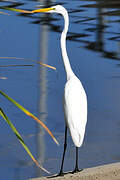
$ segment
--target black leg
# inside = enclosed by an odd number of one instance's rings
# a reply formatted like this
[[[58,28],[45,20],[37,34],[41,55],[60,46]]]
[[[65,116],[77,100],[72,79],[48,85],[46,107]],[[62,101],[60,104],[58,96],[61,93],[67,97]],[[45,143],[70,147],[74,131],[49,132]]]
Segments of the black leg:
[[[76,163],[74,171],[71,173],[74,173],[82,171],[82,169],[79,169],[78,166],[78,147],[76,147]]]
[[[63,170],[64,159],[67,145],[67,125],[65,128],[65,134],[64,147],[63,155],[62,159],[61,168],[59,173],[58,176],[63,176],[64,175]]]

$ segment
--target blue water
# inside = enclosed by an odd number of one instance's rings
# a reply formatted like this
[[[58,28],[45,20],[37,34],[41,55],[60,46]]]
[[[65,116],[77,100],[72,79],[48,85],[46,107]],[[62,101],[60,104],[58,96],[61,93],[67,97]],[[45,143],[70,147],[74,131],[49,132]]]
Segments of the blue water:
[[[62,100],[64,85],[66,79],[62,61],[59,40],[63,25],[63,21],[62,17],[55,14],[51,16],[42,14],[40,15],[36,14],[32,16],[23,16],[18,13],[2,10],[1,11],[10,15],[0,13],[0,57],[8,57],[25,58],[23,59],[4,59],[0,58],[0,81],[2,90],[42,120],[43,120],[59,141],[60,146],[57,146],[50,137],[35,121],[28,117],[9,102],[4,97],[0,96],[1,107],[8,116],[22,136],[33,154],[40,161],[43,166],[53,174],[59,171],[60,166],[64,140],[64,119],[62,105]],[[87,94],[88,100],[88,120],[85,137],[83,145],[79,150],[79,163],[80,169],[113,162],[119,162],[120,158],[120,117],[120,98],[119,94],[120,86],[120,73],[119,69],[120,65],[119,60],[120,54],[119,39],[120,41],[119,22],[119,16],[100,15],[100,13],[118,10],[97,7],[83,7],[83,5],[96,4],[96,1],[70,1],[66,0],[62,1],[58,0],[57,4],[63,3],[69,12],[70,22],[67,45],[68,53],[72,67],[75,73],[79,78],[83,84]],[[21,146],[13,133],[4,120],[0,117],[0,180],[26,180],[30,178],[48,175],[37,168]],[[75,149],[70,136],[68,139],[68,147],[65,160],[64,169],[66,171],[74,169],[74,153]],[[16,7],[23,9],[35,9],[38,4],[43,4],[35,1],[20,1],[26,4]],[[56,67],[57,71],[43,67],[35,62],[40,61]],[[13,5],[13,2],[1,2],[0,6],[7,5]],[[22,65],[14,67],[2,67],[5,65]],[[49,2],[50,6],[57,2]]]

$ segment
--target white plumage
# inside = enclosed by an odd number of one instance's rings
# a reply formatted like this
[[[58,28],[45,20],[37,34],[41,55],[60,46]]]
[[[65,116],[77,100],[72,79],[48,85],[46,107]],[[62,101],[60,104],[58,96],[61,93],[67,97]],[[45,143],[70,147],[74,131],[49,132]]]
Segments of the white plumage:
[[[65,22],[63,31],[61,35],[61,44],[62,56],[65,69],[67,78],[67,81],[65,85],[64,94],[64,107],[65,119],[67,126],[68,127],[73,141],[76,147],[80,147],[82,144],[84,137],[85,130],[87,119],[87,101],[86,94],[81,82],[80,81],[75,75],[72,70],[67,53],[66,48],[66,36],[68,29],[69,23],[69,19],[68,14],[65,8],[59,5],[57,5],[56,7],[55,5],[55,10],[63,16]]]
[[[64,158],[66,150],[67,144],[67,128],[69,128],[70,134],[74,143],[76,147],[76,164],[73,173],[78,172],[80,171],[78,167],[78,147],[80,147],[82,145],[84,137],[87,119],[87,99],[86,94],[81,82],[80,81],[75,75],[72,70],[67,53],[66,48],[66,36],[68,29],[69,23],[69,19],[67,11],[65,8],[59,5],[53,7],[54,11],[61,14],[63,16],[65,24],[64,23],[64,28],[61,35],[61,41],[60,39],[61,45],[61,49],[64,66],[66,73],[67,81],[65,85],[64,92],[64,110],[66,127],[65,130],[65,136],[64,149],[61,167],[59,175],[63,175],[63,168]]]
[[[67,79],[67,81],[65,85],[64,94],[64,105],[65,121],[66,125],[65,130],[65,136],[64,149],[61,167],[59,175],[63,175],[63,166],[65,153],[67,145],[67,129],[68,127],[73,141],[76,147],[76,161],[75,170],[72,172],[77,172],[79,171],[78,164],[78,146],[79,148],[82,144],[84,137],[87,119],[87,101],[86,94],[83,87],[81,82],[80,81],[75,75],[72,70],[71,67],[67,53],[66,48],[66,36],[68,29],[69,23],[69,19],[67,11],[63,6],[59,5],[48,8],[32,11],[35,12],[43,12],[54,13],[58,13],[62,15],[64,19],[64,28],[61,35],[61,39],[60,41],[61,45],[61,49],[63,61]]]
[[[70,78],[67,82],[65,86],[64,93],[64,106],[65,116],[65,120],[69,129],[72,139],[76,147],[80,147],[82,144],[84,136],[87,119],[87,101],[86,94],[81,83],[78,78],[74,75],[70,77]]]

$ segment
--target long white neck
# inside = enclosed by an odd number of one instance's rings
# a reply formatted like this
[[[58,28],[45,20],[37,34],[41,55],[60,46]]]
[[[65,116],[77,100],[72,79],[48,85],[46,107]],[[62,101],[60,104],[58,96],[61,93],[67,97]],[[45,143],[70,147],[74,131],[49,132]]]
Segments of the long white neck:
[[[71,67],[67,53],[66,48],[66,37],[68,29],[69,23],[69,19],[67,11],[65,10],[63,14],[62,14],[64,18],[64,27],[63,31],[61,35],[61,44],[62,56],[65,69],[67,78],[67,81],[71,76],[75,75],[74,74]]]

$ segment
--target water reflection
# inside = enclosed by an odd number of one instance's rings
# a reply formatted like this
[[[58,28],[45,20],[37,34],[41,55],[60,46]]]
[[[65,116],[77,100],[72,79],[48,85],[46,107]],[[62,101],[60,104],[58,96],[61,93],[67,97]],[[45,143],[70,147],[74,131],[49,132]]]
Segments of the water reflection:
[[[46,123],[48,111],[47,110],[47,90],[48,85],[47,78],[47,69],[45,68],[38,68],[38,103],[37,103],[39,118],[46,124],[48,123]],[[38,57],[39,59],[37,60],[43,62],[47,64],[48,54],[48,25],[42,25],[39,30],[38,41],[39,53],[40,53]],[[40,125],[37,125],[36,143],[37,151],[37,158],[41,164],[43,164],[45,160],[45,155],[46,149],[45,145],[44,132],[43,127],[42,129]],[[42,175],[42,171],[39,169],[37,169],[37,173],[36,176],[38,177]],[[49,3],[49,1],[48,1],[41,2],[45,5],[48,5]],[[45,18],[43,17],[47,18],[49,16],[45,14],[43,14],[42,17]]]
[[[107,16],[113,16],[111,15],[118,16],[119,16],[119,11],[117,10],[111,11],[111,9],[118,9],[119,5],[119,1],[106,1],[100,0],[91,4],[80,5],[78,6],[82,9],[77,9],[77,7],[74,9],[70,9],[68,8],[70,16],[75,19],[75,17],[77,19],[76,16],[71,16],[75,13],[81,13],[85,11],[89,8],[92,10],[94,7],[96,10],[96,17],[87,17],[78,16],[79,20],[76,20],[74,22],[74,23],[79,24],[84,24],[82,23],[96,20],[96,27],[92,28],[87,28],[85,29],[87,33],[83,33],[69,32],[68,35],[67,39],[73,41],[79,42],[83,42],[85,43],[87,48],[95,51],[99,51],[103,52],[104,57],[115,59],[119,59],[119,57],[117,57],[117,52],[112,52],[107,51],[103,48],[106,43],[107,39],[105,39],[104,34],[109,33],[105,31],[108,29],[107,28],[111,22],[105,20]],[[24,14],[18,14],[21,16],[28,17],[32,19],[38,19],[30,23],[41,24],[46,24],[50,26],[51,31],[59,32],[60,34],[61,30],[61,26],[54,24],[54,22],[60,20],[59,18],[55,18],[50,16],[47,16],[45,15],[41,17],[38,15],[32,16],[34,15]],[[96,35],[96,41],[94,42],[87,41],[82,39],[82,38],[90,36],[89,32],[97,34]],[[15,2],[16,3],[10,2],[10,5],[2,6],[0,7],[15,7],[15,8],[19,7],[21,8],[24,4],[25,3],[21,3]],[[43,7],[47,7],[51,5],[55,5],[55,3],[53,2],[48,2],[50,1],[43,3],[41,0],[40,3]],[[116,36],[118,37],[110,37],[109,40],[115,40],[119,39],[120,36]],[[119,34],[120,33],[110,32],[111,35],[115,34]],[[65,1],[64,3],[59,2],[59,4],[65,4]],[[115,20],[114,20],[112,22],[120,22]],[[80,18],[83,18],[83,20],[80,20]],[[110,8],[110,12],[109,10]]]
[[[118,44],[118,49],[117,47],[116,51],[111,52],[111,51],[105,49],[104,46],[109,43],[105,42],[109,40],[114,40],[119,38],[119,36],[117,37],[107,39],[105,38],[106,34],[108,34],[112,36],[113,34],[117,34],[117,33],[110,31],[112,32],[107,32],[107,28],[109,28],[109,23],[110,25],[111,21],[107,20],[108,16],[110,16],[109,8],[110,10],[114,8],[116,8],[117,9],[120,4],[119,5],[119,1],[101,1],[103,0],[99,1],[94,4],[85,5],[82,7],[89,8],[95,8],[97,11],[96,16],[97,14],[96,23],[96,27],[93,32],[96,33],[96,42],[86,42],[89,44],[86,47],[89,49],[96,51],[100,51],[105,58],[114,59],[120,60],[119,59],[118,53],[119,43]],[[113,20],[112,23],[117,21],[115,20]],[[120,14],[116,14],[117,16]],[[118,11],[113,11],[116,12]],[[88,30],[89,32],[89,29]]]
[[[70,26],[67,38],[68,42],[68,51],[72,65],[76,73],[83,83],[88,95],[89,109],[89,115],[85,141],[82,148],[80,148],[80,167],[84,168],[101,164],[106,163],[119,161],[119,144],[120,135],[119,108],[120,104],[119,95],[120,84],[119,81],[120,77],[119,68],[120,66],[117,61],[110,61],[111,60],[120,60],[120,50],[119,15],[120,13],[118,9],[119,5],[119,1],[74,1],[65,0],[56,2],[59,4],[62,2],[69,12],[70,18]],[[56,74],[48,73],[48,69],[39,67],[38,64],[26,69],[22,68],[7,69],[0,67],[0,77],[6,77],[9,79],[1,80],[1,87],[9,92],[11,96],[20,102],[24,103],[26,107],[39,116],[53,131],[60,140],[61,145],[59,148],[54,145],[45,134],[42,128],[31,122],[28,128],[28,122],[24,121],[24,128],[22,120],[26,118],[18,113],[12,108],[12,112],[7,108],[11,118],[16,114],[17,120],[15,121],[22,131],[29,145],[32,144],[33,152],[37,154],[37,159],[49,170],[54,173],[58,172],[62,152],[64,125],[62,106],[62,96],[64,85],[64,71],[60,55],[59,41],[58,37],[62,30],[63,21],[60,16],[56,15],[37,14],[31,15],[10,12],[10,17],[1,16],[1,28],[5,29],[3,35],[0,30],[1,45],[0,43],[1,52],[1,56],[7,56],[14,55],[17,57],[33,57],[39,61],[56,66],[59,74],[59,78],[56,83]],[[30,159],[29,160],[20,148],[17,152],[18,147],[15,139],[10,138],[11,148],[5,147],[1,139],[1,147],[4,146],[4,150],[0,152],[0,161],[5,163],[4,171],[13,174],[8,179],[25,179],[42,175],[42,172],[34,166]],[[33,9],[40,4],[47,6],[57,3],[53,1],[42,1],[38,2],[34,1],[22,1],[22,3],[12,2],[1,2],[0,6],[7,6],[25,9]],[[66,158],[65,170],[69,169],[73,169],[72,165],[74,160],[73,153],[74,149],[71,140],[69,140],[69,149]],[[9,33],[5,28],[7,23],[12,23],[13,28],[9,27]],[[0,132],[7,134],[6,129],[2,123]],[[6,65],[10,61],[1,61],[1,65]],[[14,160],[7,155],[7,152],[12,152],[12,156]],[[3,180],[8,178],[6,174],[1,175]],[[7,136],[5,140],[6,145],[8,137]],[[7,104],[1,104],[5,107]],[[16,33],[12,30],[15,29]],[[107,58],[109,61],[105,61]],[[16,152],[13,152],[14,148]],[[13,164],[11,169],[11,164]]]

